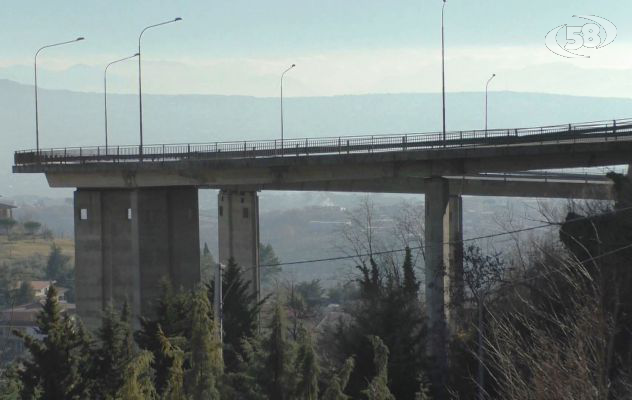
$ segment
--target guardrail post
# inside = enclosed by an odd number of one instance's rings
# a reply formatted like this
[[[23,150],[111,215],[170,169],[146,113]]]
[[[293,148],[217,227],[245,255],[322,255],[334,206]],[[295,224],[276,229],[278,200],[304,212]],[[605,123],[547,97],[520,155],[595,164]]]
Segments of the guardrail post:
[[[371,144],[368,152],[371,153],[373,153],[374,141],[374,136],[371,136]]]
[[[305,154],[308,155],[309,155],[308,146],[308,139],[306,139],[305,142]]]
[[[350,142],[348,139],[346,142],[347,152],[347,154],[350,154]]]
[[[341,154],[341,139],[339,136],[338,141],[338,153]]]

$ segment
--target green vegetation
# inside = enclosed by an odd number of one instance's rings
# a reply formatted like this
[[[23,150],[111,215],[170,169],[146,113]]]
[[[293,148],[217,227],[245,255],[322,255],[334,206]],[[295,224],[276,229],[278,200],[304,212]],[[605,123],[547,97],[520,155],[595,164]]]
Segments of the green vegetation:
[[[189,291],[177,291],[165,280],[151,317],[142,318],[139,331],[133,332],[126,305],[121,312],[105,310],[101,328],[94,339],[83,330],[79,321],[62,315],[52,288],[37,321],[40,338],[22,336],[30,355],[7,369],[0,381],[0,393],[9,399],[158,399],[181,400],[214,399],[263,400],[417,400],[471,398],[521,400],[572,399],[626,399],[632,394],[632,292],[632,273],[628,265],[632,254],[632,200],[632,190],[620,194],[612,209],[596,203],[571,210],[555,236],[545,236],[529,245],[521,242],[516,256],[487,253],[473,243],[464,248],[464,316],[457,326],[451,326],[448,369],[445,376],[436,377],[433,361],[426,356],[427,324],[415,253],[408,247],[400,259],[372,257],[357,261],[356,274],[349,283],[325,291],[318,280],[281,283],[272,295],[258,302],[241,267],[231,260],[223,272],[223,320],[213,312],[213,281]],[[43,273],[63,277],[70,264],[58,248],[52,247]],[[29,295],[28,286],[13,294]]]

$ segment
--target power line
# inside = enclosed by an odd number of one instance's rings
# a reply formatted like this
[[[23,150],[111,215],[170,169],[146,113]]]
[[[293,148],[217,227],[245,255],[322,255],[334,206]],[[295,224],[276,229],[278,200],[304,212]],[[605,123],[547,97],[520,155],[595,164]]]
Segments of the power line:
[[[464,239],[460,241],[452,241],[442,242],[436,245],[456,244],[469,242],[478,240],[489,239],[497,237],[520,233],[536,230],[552,226],[558,226],[564,223],[569,223],[587,220],[602,216],[610,215],[625,211],[632,210],[632,206],[583,217],[579,217],[568,220],[564,222],[550,222],[536,226],[501,232]],[[326,262],[350,259],[361,257],[369,257],[379,255],[398,253],[406,251],[406,248],[387,250],[384,251],[352,255],[315,259],[292,261],[275,264],[261,265],[260,268],[265,268],[278,267],[288,265],[297,265],[321,262]],[[424,248],[424,246],[417,246],[413,247],[408,247],[409,250],[419,250]]]

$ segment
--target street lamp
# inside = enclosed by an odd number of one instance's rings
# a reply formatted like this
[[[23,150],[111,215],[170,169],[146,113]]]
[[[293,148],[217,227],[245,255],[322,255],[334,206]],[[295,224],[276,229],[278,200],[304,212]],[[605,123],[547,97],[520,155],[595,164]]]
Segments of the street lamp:
[[[485,137],[487,137],[488,123],[488,90],[490,82],[491,82],[496,75],[495,72],[488,80],[486,85],[485,96]]]
[[[107,100],[107,72],[109,67],[114,64],[120,62],[139,56],[139,53],[134,54],[134,55],[119,59],[108,64],[107,65],[104,70],[104,116],[105,138],[105,146],[106,156],[108,153],[108,123]]]
[[[444,148],[446,145],[446,105],[445,100],[446,96],[445,91],[445,46],[444,23],[444,11],[446,3],[446,0],[443,0],[441,21],[442,53],[442,118],[443,126],[442,130],[443,134],[443,138]]]
[[[296,66],[297,65],[293,64],[285,70],[282,74],[281,76],[280,93],[280,106],[281,128],[281,154],[283,157],[284,153],[283,151],[284,149],[284,127],[283,106],[283,79],[286,73]]]
[[[142,102],[142,88],[141,65],[141,40],[143,35],[146,30],[160,26],[183,20],[182,18],[178,17],[174,19],[145,27],[141,32],[139,36],[138,43],[138,61],[139,97],[139,106],[140,128],[140,144],[139,151],[140,159],[142,162],[143,148],[143,125]]]
[[[37,74],[37,56],[43,49],[63,45],[73,43],[79,41],[84,40],[84,37],[78,37],[78,38],[68,41],[47,45],[39,48],[35,54],[34,61],[34,77],[35,99],[35,114],[36,136],[36,150],[39,155],[39,130],[38,107],[38,97]]]

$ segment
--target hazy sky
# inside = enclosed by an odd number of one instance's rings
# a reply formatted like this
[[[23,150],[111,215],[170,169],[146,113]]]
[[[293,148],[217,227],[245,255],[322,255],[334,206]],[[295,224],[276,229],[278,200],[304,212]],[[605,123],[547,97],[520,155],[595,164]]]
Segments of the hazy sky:
[[[436,92],[440,90],[440,30],[441,0],[312,0],[224,1],[190,0],[184,1],[128,0],[92,1],[81,0],[47,1],[3,0],[0,70],[0,77],[31,84],[33,53],[42,45],[85,35],[86,40],[72,45],[44,50],[39,59],[42,87],[89,91],[101,91],[103,67],[107,62],[135,53],[138,34],[144,26],[181,16],[183,21],[148,31],[143,40],[143,81],[146,92],[175,94],[186,93],[237,94],[261,96],[276,96],[280,72],[294,61],[298,67],[287,76],[286,94],[290,96],[402,92]],[[625,97],[632,91],[632,41],[629,28],[632,17],[632,1],[547,0],[449,0],[446,6],[447,83],[448,91],[480,91],[491,73],[499,74],[491,89]],[[549,52],[544,45],[544,36],[560,24],[581,25],[586,22],[572,17],[576,15],[601,15],[618,27],[618,38],[610,46],[593,52],[591,59],[566,59]],[[112,67],[109,77],[113,91],[132,92],[136,90],[136,65],[132,61]]]

